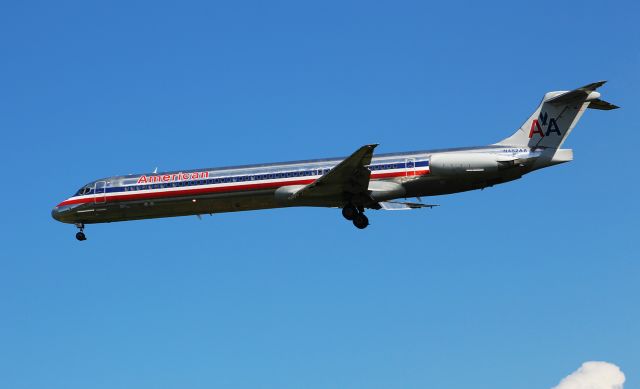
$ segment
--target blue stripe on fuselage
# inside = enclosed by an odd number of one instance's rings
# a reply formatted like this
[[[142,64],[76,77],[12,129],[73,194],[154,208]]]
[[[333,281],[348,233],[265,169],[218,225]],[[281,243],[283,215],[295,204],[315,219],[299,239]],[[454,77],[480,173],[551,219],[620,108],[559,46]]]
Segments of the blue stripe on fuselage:
[[[173,187],[206,185],[227,183],[248,182],[259,182],[265,180],[299,177],[303,177],[316,176],[319,170],[325,175],[331,168],[317,168],[312,169],[267,173],[244,174],[240,175],[219,177],[210,177],[206,179],[201,179],[174,181],[170,183],[152,183],[104,188],[106,193],[114,193],[127,191],[128,188],[132,191],[138,190],[157,189]],[[395,169],[407,169],[407,162],[393,162],[393,163],[369,165],[369,169],[373,172],[377,172]],[[429,160],[416,161],[413,168],[425,167],[429,167]],[[86,195],[95,194],[95,188],[94,188]]]

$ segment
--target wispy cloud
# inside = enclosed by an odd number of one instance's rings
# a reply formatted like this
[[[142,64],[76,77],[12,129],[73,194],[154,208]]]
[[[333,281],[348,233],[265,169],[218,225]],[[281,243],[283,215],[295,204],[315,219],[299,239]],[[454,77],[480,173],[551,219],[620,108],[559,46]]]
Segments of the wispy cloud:
[[[625,381],[625,376],[618,366],[607,362],[593,361],[582,363],[582,366],[565,378],[556,386],[552,389],[622,389]]]

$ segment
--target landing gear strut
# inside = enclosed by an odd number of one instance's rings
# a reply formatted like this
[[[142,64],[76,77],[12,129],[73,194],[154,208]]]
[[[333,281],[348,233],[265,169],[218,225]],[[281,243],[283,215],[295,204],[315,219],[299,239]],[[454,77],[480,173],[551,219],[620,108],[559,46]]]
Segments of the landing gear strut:
[[[362,229],[366,228],[369,224],[369,220],[364,214],[364,208],[360,207],[356,208],[353,204],[347,204],[342,210],[342,214],[344,218],[348,220],[353,222],[354,226],[358,228],[358,229]]]
[[[83,231],[84,231],[84,224],[82,223],[75,224],[79,230],[80,231],[76,233],[76,238],[78,241],[82,241],[86,240],[86,237]]]

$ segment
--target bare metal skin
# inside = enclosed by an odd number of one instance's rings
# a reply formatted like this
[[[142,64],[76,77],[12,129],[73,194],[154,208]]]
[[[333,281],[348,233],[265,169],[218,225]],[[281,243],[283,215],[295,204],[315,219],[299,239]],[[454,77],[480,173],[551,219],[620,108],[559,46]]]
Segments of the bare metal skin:
[[[618,107],[600,99],[596,89],[603,85],[602,80],[571,91],[549,92],[528,120],[508,138],[489,146],[374,155],[375,144],[362,146],[348,157],[278,163],[108,177],[90,182],[53,209],[52,217],[61,222],[75,224],[80,230],[76,236],[78,240],[85,240],[84,228],[85,224],[165,217],[207,214],[298,206],[334,207],[342,208],[342,214],[358,228],[366,228],[369,223],[364,209],[389,210],[425,208],[435,205],[404,201],[409,198],[447,194],[484,188],[518,179],[529,172],[573,160],[572,150],[560,148],[587,108],[610,110]]]

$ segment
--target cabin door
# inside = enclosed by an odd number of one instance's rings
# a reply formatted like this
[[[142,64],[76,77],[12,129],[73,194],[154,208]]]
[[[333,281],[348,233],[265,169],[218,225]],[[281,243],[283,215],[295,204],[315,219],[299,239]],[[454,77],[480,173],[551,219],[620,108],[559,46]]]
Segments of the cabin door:
[[[95,188],[94,193],[95,191],[94,203],[97,204],[101,204],[106,202],[106,181],[97,181],[95,184]]]
[[[416,169],[415,162],[415,158],[407,158],[405,162],[406,162],[406,168],[405,172],[407,177],[411,177],[415,176],[415,167]]]

